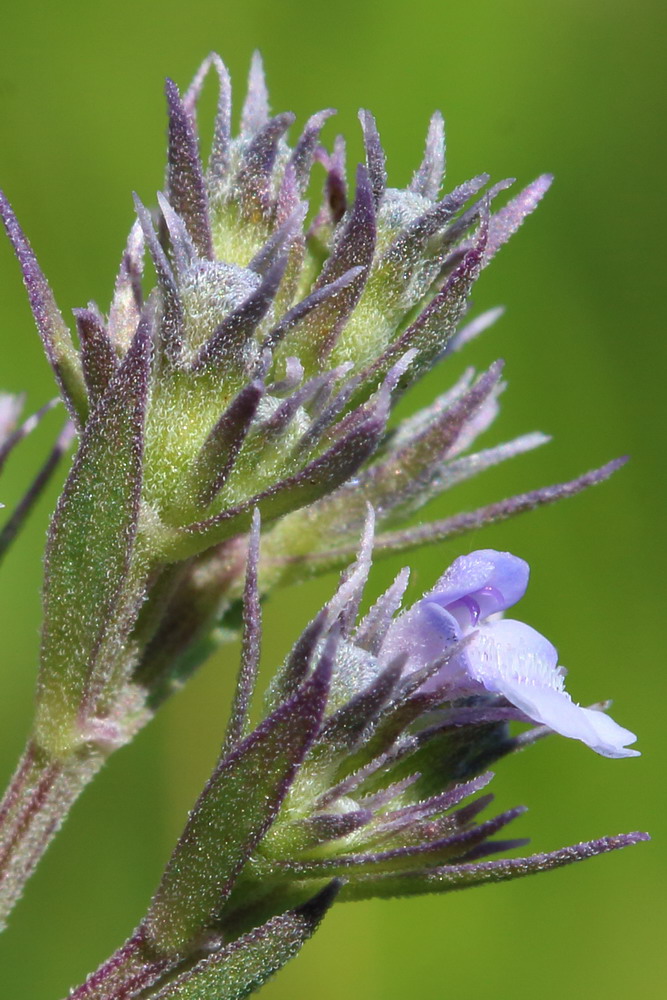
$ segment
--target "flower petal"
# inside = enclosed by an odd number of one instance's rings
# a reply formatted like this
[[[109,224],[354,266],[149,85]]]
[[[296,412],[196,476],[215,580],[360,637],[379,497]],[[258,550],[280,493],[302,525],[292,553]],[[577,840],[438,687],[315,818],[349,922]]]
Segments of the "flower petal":
[[[602,713],[576,705],[564,688],[562,669],[558,667],[557,652],[549,641],[529,626],[512,620],[504,620],[481,626],[466,651],[471,677],[488,691],[502,695],[531,719],[567,737],[580,740],[601,755],[609,757],[638,756],[637,751],[626,748],[625,744],[634,742],[636,736]]]
[[[476,551],[455,560],[428,595],[427,599],[449,609],[454,614],[456,610],[448,606],[464,598],[472,598],[479,605],[479,618],[483,619],[494,613],[502,611],[516,603],[526,591],[529,575],[529,567],[525,561],[509,553],[489,549]]]

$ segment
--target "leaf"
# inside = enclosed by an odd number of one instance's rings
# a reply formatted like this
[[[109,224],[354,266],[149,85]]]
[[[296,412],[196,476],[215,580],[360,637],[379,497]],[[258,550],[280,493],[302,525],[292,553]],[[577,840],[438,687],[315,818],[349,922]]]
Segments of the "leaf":
[[[189,233],[200,254],[207,259],[214,259],[206,187],[199,154],[198,142],[191,118],[185,107],[175,84],[168,78],[165,89],[168,104],[169,122],[168,179],[169,200],[176,213],[183,218]]]
[[[295,116],[287,111],[271,119],[258,130],[242,153],[240,165],[234,183],[246,216],[255,221],[270,211],[272,180],[274,166],[278,152],[279,141],[294,122]]]
[[[529,185],[498,212],[491,216],[488,241],[484,254],[484,263],[488,264],[498,251],[520,227],[527,216],[535,210],[551,185],[554,176],[544,173]]]
[[[143,299],[141,283],[144,265],[144,235],[139,221],[135,220],[129,235],[126,247],[123,254],[115,285],[114,294],[109,313],[108,327],[109,337],[119,353],[124,354],[129,347],[139,321]]]
[[[422,872],[418,871],[406,873],[382,875],[366,875],[347,883],[341,896],[342,900],[357,900],[382,897],[396,897],[438,892],[446,892],[475,885],[506,881],[561,867],[650,839],[646,833],[631,833],[589,841],[548,853],[534,854],[527,858],[507,859],[438,867]]]
[[[341,232],[313,288],[315,293],[355,270],[356,276],[334,297],[328,297],[319,303],[296,323],[292,321],[283,342],[285,353],[298,356],[307,369],[321,369],[332,350],[340,333],[353,311],[364,289],[375,250],[376,238],[376,223],[373,191],[367,169],[360,164],[357,173],[357,189],[354,203],[341,224]]]
[[[110,381],[118,366],[117,358],[110,338],[102,318],[96,310],[90,308],[74,310],[81,346],[81,362],[91,408],[93,410],[106,390]]]
[[[0,531],[0,562],[4,557],[5,553],[22,527],[35,504],[42,494],[63,455],[69,448],[75,436],[74,424],[68,420],[55,442],[45,461],[7,520]]]
[[[219,86],[218,97],[211,153],[208,166],[208,172],[210,180],[219,182],[224,178],[229,164],[231,137],[231,107],[232,101],[230,76],[225,65],[217,53],[212,52],[201,64],[190,86],[183,96],[183,107],[196,125],[196,109],[204,82],[210,68],[214,68],[218,76]]]
[[[118,611],[126,591],[136,535],[142,478],[143,429],[151,356],[151,322],[146,316],[140,323],[135,340],[100,403],[90,419],[51,524],[47,544],[44,596],[44,620],[38,700],[37,731],[40,740],[56,754],[68,750],[76,736],[73,729],[85,703],[90,709],[104,682],[104,649],[118,625]]]
[[[68,329],[57,306],[51,289],[38,263],[34,253],[4,193],[0,190],[0,215],[19,262],[33,315],[49,362],[53,369],[65,403],[76,426],[81,427],[85,421],[88,410],[84,383],[80,361]]]
[[[249,540],[243,603],[243,625],[241,661],[234,701],[232,705],[225,741],[225,750],[230,751],[238,744],[249,728],[248,722],[251,703],[255,689],[260,660],[262,635],[262,621],[257,572],[259,556],[261,525],[259,511],[255,509]]]
[[[264,392],[263,384],[257,380],[249,383],[236,396],[210,433],[195,460],[194,473],[199,485],[199,501],[205,505],[210,504],[225,484],[255,416]]]
[[[375,119],[371,112],[363,109],[359,111],[359,119],[362,126],[366,158],[366,165],[371,183],[375,208],[378,208],[386,189],[387,180],[386,161],[385,154],[380,139]]]
[[[252,56],[248,82],[247,95],[241,112],[241,136],[250,137],[267,123],[269,112],[269,103],[268,94],[261,55],[256,49]]]
[[[243,531],[249,527],[253,508],[258,506],[264,523],[311,503],[346,481],[376,449],[384,429],[388,413],[388,401],[385,394],[370,408],[359,414],[359,420],[342,438],[298,472],[236,506],[206,520],[177,531],[165,541],[164,558],[168,561],[184,558]]]
[[[341,882],[334,880],[303,906],[277,916],[206,958],[154,995],[154,1000],[240,1000],[257,990],[290,959],[295,956],[305,942],[310,938],[337,895]]]
[[[445,167],[445,145],[444,122],[440,112],[436,111],[430,120],[423,161],[414,176],[409,186],[410,190],[433,201],[437,198],[443,178]]]
[[[320,727],[327,698],[332,658],[324,655],[312,676],[289,701],[285,702],[228,756],[221,759],[191,814],[154,897],[144,924],[148,939],[159,953],[167,954],[182,951],[214,918],[231,892],[240,871],[274,819],[296,773]]]

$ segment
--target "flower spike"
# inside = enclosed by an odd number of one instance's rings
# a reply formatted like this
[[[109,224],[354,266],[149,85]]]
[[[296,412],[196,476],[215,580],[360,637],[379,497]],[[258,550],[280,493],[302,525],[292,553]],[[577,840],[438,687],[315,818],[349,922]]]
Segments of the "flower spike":
[[[219,55],[210,54],[185,92],[167,80],[168,138],[166,184],[151,211],[138,200],[107,317],[93,304],[75,311],[79,345],[75,347],[45,277],[6,199],[0,196],[0,212],[19,261],[38,329],[70,417],[37,477],[0,535],[1,554],[76,432],[79,446],[48,532],[36,724],[0,816],[0,922],[7,913],[78,793],[113,751],[128,742],[217,646],[241,633],[242,660],[233,712],[218,764],[187,823],[144,921],[119,953],[72,995],[78,1000],[109,1000],[104,985],[112,981],[116,996],[199,997],[222,988],[226,1000],[259,985],[305,941],[339,889],[342,898],[448,888],[565,863],[565,854],[507,862],[481,860],[522,842],[495,836],[519,811],[479,819],[490,798],[479,794],[491,763],[538,739],[546,729],[579,740],[605,756],[633,756],[632,735],[599,709],[577,706],[566,693],[554,646],[527,625],[494,617],[519,599],[527,574],[517,557],[482,549],[462,558],[411,610],[399,611],[409,577],[405,570],[357,623],[372,558],[411,549],[569,496],[608,477],[620,461],[566,483],[520,494],[473,511],[407,527],[405,521],[464,479],[546,442],[539,432],[477,448],[500,410],[502,363],[471,371],[408,420],[394,421],[395,405],[414,383],[488,326],[499,313],[472,314],[469,299],[482,270],[537,205],[551,182],[545,174],[503,205],[501,195],[512,182],[479,175],[441,194],[445,161],[444,122],[437,112],[430,121],[423,159],[406,189],[393,188],[374,116],[360,111],[365,160],[348,171],[342,136],[326,149],[321,136],[332,111],[315,112],[291,141],[292,113],[271,114],[261,58],[254,55],[238,133],[233,128],[231,79]],[[251,732],[261,641],[261,602],[273,588],[350,565],[335,595],[298,640],[266,692],[263,721]],[[210,156],[203,159],[198,106],[209,72],[219,84]],[[0,464],[19,439],[17,399],[0,396]],[[633,842],[631,837],[570,850],[569,860]],[[311,209],[305,199],[319,173],[323,200]],[[25,797],[47,787],[43,810]]]

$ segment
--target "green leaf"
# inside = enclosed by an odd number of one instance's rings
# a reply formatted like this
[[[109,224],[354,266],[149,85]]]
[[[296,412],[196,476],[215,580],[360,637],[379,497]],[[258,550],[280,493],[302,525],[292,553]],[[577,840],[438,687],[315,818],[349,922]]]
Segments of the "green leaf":
[[[337,894],[340,883],[335,880],[305,905],[274,918],[203,960],[154,995],[154,1000],[240,1000],[258,989],[291,958],[295,956],[302,946],[312,935]]]
[[[161,954],[181,953],[217,915],[251,853],[273,821],[297,771],[320,727],[328,691],[331,664],[330,657],[323,656],[317,669],[292,699],[284,703],[228,756],[221,759],[192,812],[158,887],[144,924],[147,937],[153,947]]]
[[[81,725],[94,714],[97,699],[102,695],[113,659],[131,623],[125,620],[130,590],[137,590],[137,581],[129,582],[137,527],[142,476],[142,442],[151,348],[150,322],[142,321],[133,344],[89,422],[51,524],[47,546],[43,627],[36,736],[41,745],[56,755],[66,755],[81,738]]]

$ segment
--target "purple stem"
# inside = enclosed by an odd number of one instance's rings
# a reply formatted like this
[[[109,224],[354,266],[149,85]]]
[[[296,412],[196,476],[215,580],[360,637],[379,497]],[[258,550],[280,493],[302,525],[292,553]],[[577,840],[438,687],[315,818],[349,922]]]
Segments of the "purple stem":
[[[127,1000],[140,994],[143,990],[155,985],[166,971],[173,965],[173,961],[152,955],[146,943],[144,932],[141,926],[130,939],[80,985],[68,995],[68,1000]]]
[[[28,745],[0,806],[0,928],[4,925],[11,910],[21,894],[25,885],[80,792],[101,766],[105,757],[99,752],[83,748],[66,760],[52,759],[31,741]]]
[[[28,489],[20,501],[7,522],[0,532],[0,560],[2,559],[25,520],[46,487],[62,456],[68,448],[76,433],[73,423],[68,422],[61,432],[52,450]]]

